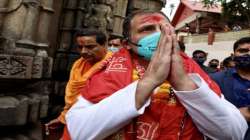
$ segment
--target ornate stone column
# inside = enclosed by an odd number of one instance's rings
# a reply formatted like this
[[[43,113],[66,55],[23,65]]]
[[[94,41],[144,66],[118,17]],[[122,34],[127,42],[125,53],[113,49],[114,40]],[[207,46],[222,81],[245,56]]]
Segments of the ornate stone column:
[[[8,8],[12,7],[16,7],[14,6],[18,5],[18,7],[15,11],[8,13],[4,19],[3,24],[2,31],[2,35],[6,38],[11,38],[15,40],[20,39],[21,37],[24,26],[27,10],[27,9],[23,3],[23,0],[10,0],[12,1],[8,1]]]
[[[96,1],[89,5],[87,14],[86,15],[83,22],[84,26],[90,28],[95,28],[101,30],[106,33],[111,32],[112,32],[113,26],[113,18],[112,20],[113,15],[112,10],[112,6],[111,1],[103,0],[96,0]]]
[[[64,9],[64,13],[62,13],[63,18],[62,19],[60,30],[61,35],[60,40],[60,51],[66,51],[70,46],[72,42],[72,36],[74,29],[74,25],[76,17],[75,11],[77,6],[77,0],[66,0],[63,9]]]
[[[159,11],[161,10],[164,5],[165,7],[166,1],[167,0],[131,0],[129,6],[129,11],[138,10],[138,9],[154,11]]]
[[[26,47],[29,46],[30,48],[34,48],[36,46],[35,41],[35,33],[37,32],[37,28],[39,13],[39,8],[40,4],[39,0],[25,0],[24,5],[25,5],[27,9],[27,13],[25,17],[24,24],[22,32],[21,39],[16,43],[22,47]]]
[[[111,33],[118,36],[122,36],[122,31],[123,27],[122,27],[125,16],[126,18],[126,13],[128,4],[128,0],[117,0],[115,7],[114,5],[113,16],[114,14],[113,18],[114,22],[113,33]]]
[[[8,7],[7,9],[8,0],[1,0],[0,3],[0,31],[1,31],[4,18],[4,16],[7,12],[8,14]]]
[[[39,21],[38,26],[36,37],[36,42],[38,42],[37,45],[41,47],[48,47],[49,45],[48,37],[49,29],[51,18],[51,17],[54,12],[53,8],[54,0],[41,0],[40,13]]]

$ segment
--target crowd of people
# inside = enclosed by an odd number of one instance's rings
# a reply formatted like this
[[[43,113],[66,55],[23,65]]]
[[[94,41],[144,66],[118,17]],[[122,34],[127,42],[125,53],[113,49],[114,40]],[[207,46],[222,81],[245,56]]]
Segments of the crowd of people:
[[[203,65],[207,58],[207,53],[201,50],[194,51],[191,59],[184,53],[185,47],[183,43],[177,41],[176,34],[167,17],[162,12],[138,11],[126,17],[123,27],[123,38],[117,37],[107,38],[103,32],[93,29],[79,29],[75,35],[75,40],[78,50],[82,57],[75,62],[71,70],[70,76],[65,93],[65,106],[63,111],[59,117],[49,122],[48,126],[54,123],[61,123],[65,125],[62,140],[100,140],[104,139],[111,140],[201,140],[205,139],[220,140],[245,140],[249,139],[249,134],[247,131],[250,118],[250,37],[242,38],[235,42],[233,50],[235,54],[227,58],[221,63],[216,59],[212,59],[207,66]]]

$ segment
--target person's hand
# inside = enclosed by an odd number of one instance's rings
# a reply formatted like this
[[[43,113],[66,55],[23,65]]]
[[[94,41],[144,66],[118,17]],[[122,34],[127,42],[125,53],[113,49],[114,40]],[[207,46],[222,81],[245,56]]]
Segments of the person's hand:
[[[55,118],[57,119],[54,119],[44,125],[50,126],[62,124],[59,119]]]
[[[62,128],[63,125],[60,120],[56,118],[57,119],[54,119],[49,122],[45,124],[45,134],[48,135],[50,134],[50,129],[55,129]]]
[[[249,123],[250,121],[250,112],[249,107],[242,107],[240,108],[239,109],[239,110],[241,113]]]
[[[151,83],[154,88],[158,86],[164,82],[167,78],[169,74],[171,67],[171,57],[173,46],[173,28],[170,24],[166,23],[165,24],[161,24],[161,36],[159,41],[158,46],[152,57],[150,62],[144,75],[142,80],[146,81],[149,83]]]
[[[151,94],[154,89],[165,81],[169,75],[169,74],[171,67],[171,57],[173,44],[172,37],[172,33],[173,27],[169,24],[164,24],[166,25],[161,24],[162,32],[161,31],[161,36],[159,41],[158,46],[152,57],[150,62],[143,77],[139,80],[138,85],[136,91],[136,102],[136,108],[139,109],[151,95]]]
[[[173,86],[175,90],[183,91],[187,91],[196,89],[197,87],[195,83],[191,80],[185,71],[181,56],[180,56],[178,47],[178,43],[176,33],[175,35],[174,30],[171,30],[171,31],[170,35],[172,36],[173,46],[172,45],[171,62],[171,68],[170,73],[168,77],[168,80],[172,86]]]

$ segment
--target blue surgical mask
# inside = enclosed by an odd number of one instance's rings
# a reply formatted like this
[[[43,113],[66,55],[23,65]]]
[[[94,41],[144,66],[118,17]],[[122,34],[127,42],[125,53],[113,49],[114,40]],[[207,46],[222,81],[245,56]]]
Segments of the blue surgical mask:
[[[108,50],[112,52],[118,52],[119,50],[119,48],[111,46],[112,47],[108,47]]]
[[[161,32],[157,32],[155,33],[154,33],[144,37],[138,41],[138,53],[139,55],[144,57],[146,60],[150,60],[153,54],[156,49],[160,38]]]

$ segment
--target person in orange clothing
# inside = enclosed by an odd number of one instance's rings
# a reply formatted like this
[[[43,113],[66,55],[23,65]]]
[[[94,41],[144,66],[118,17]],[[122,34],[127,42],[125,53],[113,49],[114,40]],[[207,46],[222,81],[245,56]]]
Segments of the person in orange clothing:
[[[107,39],[104,33],[100,31],[92,29],[80,29],[76,32],[75,36],[75,40],[77,45],[77,49],[81,56],[73,65],[70,73],[70,77],[66,87],[65,94],[65,105],[63,110],[59,116],[55,119],[51,120],[50,122],[46,124],[47,127],[58,124],[66,124],[65,119],[65,115],[72,105],[76,102],[77,98],[80,93],[80,91],[85,85],[86,80],[97,70],[101,68],[105,60],[112,55],[112,53],[107,51]]]

